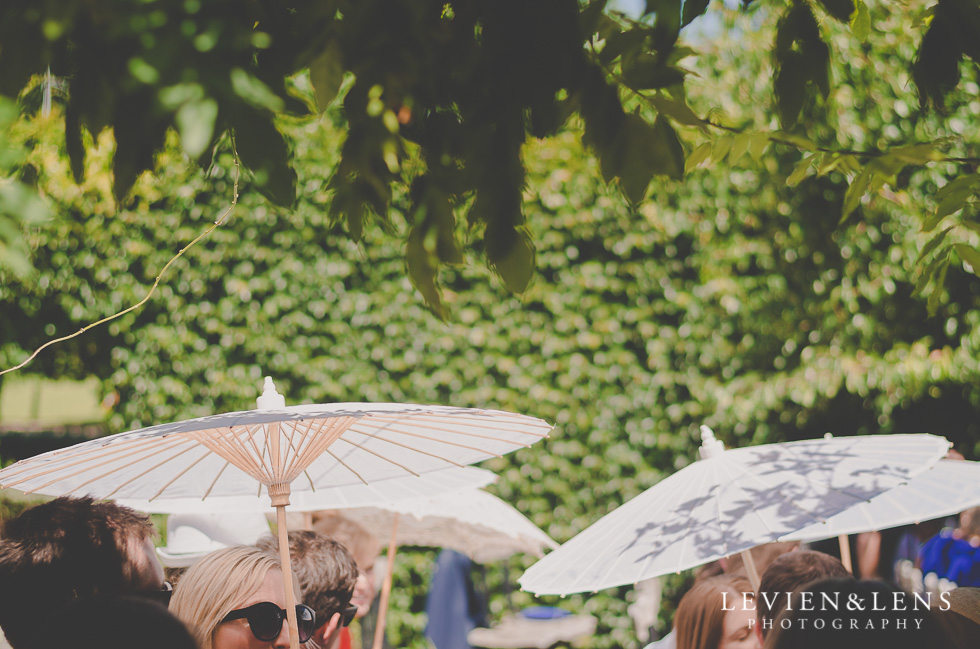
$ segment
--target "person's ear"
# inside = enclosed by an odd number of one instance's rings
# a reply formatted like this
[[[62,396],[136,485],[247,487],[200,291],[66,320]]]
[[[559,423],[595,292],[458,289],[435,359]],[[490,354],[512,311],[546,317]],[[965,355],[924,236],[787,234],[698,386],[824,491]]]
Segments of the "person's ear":
[[[328,622],[322,625],[316,630],[314,635],[320,646],[326,649],[330,649],[334,639],[339,636],[338,630],[340,626],[341,617],[340,613],[334,613],[331,617]]]

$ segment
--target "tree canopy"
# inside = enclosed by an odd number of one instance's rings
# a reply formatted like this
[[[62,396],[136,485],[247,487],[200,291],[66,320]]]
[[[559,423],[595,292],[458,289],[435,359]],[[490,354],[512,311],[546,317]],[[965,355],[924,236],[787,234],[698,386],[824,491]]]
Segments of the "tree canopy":
[[[679,178],[699,162],[780,142],[804,151],[794,181],[809,173],[840,172],[850,187],[839,214],[852,216],[869,192],[900,190],[907,168],[942,163],[947,177],[924,229],[937,232],[920,283],[939,285],[951,260],[980,266],[980,250],[968,239],[938,225],[977,200],[976,143],[963,140],[951,117],[930,133],[900,128],[896,121],[919,122],[931,109],[952,116],[957,106],[948,99],[959,88],[976,97],[976,82],[963,80],[962,71],[977,69],[980,38],[980,5],[974,0],[867,4],[861,0],[745,1],[743,10],[760,22],[776,19],[775,29],[766,33],[771,82],[747,101],[775,96],[770,111],[744,122],[697,110],[688,99],[703,81],[691,73],[690,58],[714,38],[710,21],[729,9],[703,0],[648,0],[640,21],[607,11],[605,0],[581,4],[573,0],[311,0],[277,1],[130,0],[110,3],[51,0],[24,8],[7,2],[0,16],[0,94],[36,100],[46,86],[39,79],[47,70],[63,83],[65,144],[76,181],[85,175],[86,136],[110,128],[116,144],[112,162],[114,196],[126,202],[141,172],[151,169],[171,127],[177,131],[183,151],[206,167],[223,148],[233,147],[250,173],[249,181],[277,206],[294,207],[303,188],[298,184],[295,144],[283,135],[283,115],[307,115],[336,106],[343,111],[346,132],[339,161],[319,179],[326,227],[341,225],[359,241],[369,220],[401,234],[409,277],[433,310],[446,316],[438,273],[462,262],[467,249],[481,256],[511,291],[525,291],[536,267],[535,233],[528,226],[523,198],[528,177],[520,151],[529,138],[556,135],[574,114],[582,119],[584,140],[599,161],[603,178],[616,184],[632,206],[641,205],[653,189],[653,178]],[[871,140],[830,125],[849,102],[875,101],[840,72],[849,56],[892,55],[870,35],[897,29],[910,32],[894,79],[905,114],[887,121],[899,130]],[[28,198],[23,183],[6,183],[0,213]],[[976,228],[976,218],[964,218],[955,225]],[[396,207],[392,198],[401,191],[408,198]],[[746,33],[736,49],[759,35]]]
[[[404,271],[403,239],[366,227],[358,245],[331,224],[329,180],[350,137],[346,111],[334,103],[320,119],[278,117],[296,174],[297,199],[291,210],[271,205],[254,182],[244,182],[235,212],[203,242],[176,261],[158,296],[141,309],[42,354],[29,369],[47,374],[98,375],[113,406],[109,425],[116,430],[252,406],[263,373],[273,375],[289,403],[368,400],[477,405],[530,413],[556,423],[554,439],[487,465],[502,477],[494,489],[561,543],[695,456],[697,426],[707,422],[729,447],[837,434],[931,432],[947,436],[968,459],[980,459],[980,287],[967,264],[949,263],[944,281],[916,290],[934,231],[921,231],[937,209],[933,194],[962,170],[956,162],[905,167],[887,190],[861,201],[852,218],[839,222],[850,188],[848,166],[830,166],[829,145],[885,150],[908,138],[939,139],[977,114],[976,86],[967,81],[945,98],[946,115],[919,114],[904,82],[918,38],[903,18],[889,13],[864,45],[840,30],[838,77],[840,108],[804,107],[812,156],[754,132],[725,131],[703,148],[698,129],[677,133],[688,153],[686,179],[652,183],[640,205],[626,201],[589,148],[587,119],[572,116],[552,138],[530,140],[520,149],[526,184],[520,204],[536,250],[536,277],[521,295],[513,295],[480,264],[465,264],[441,270],[442,300],[454,317],[439,323],[424,309]],[[19,152],[55,217],[30,229],[35,275],[0,283],[0,366],[8,367],[48,338],[88,324],[138,301],[170,258],[223,214],[234,197],[234,153],[224,144],[207,176],[185,154],[178,132],[171,131],[149,174],[136,179],[125,202],[113,201],[114,137],[82,135],[88,152],[81,184],[73,179],[59,106],[49,119],[32,114],[17,121],[9,147]],[[687,76],[700,80],[686,98],[693,112],[730,125],[770,124],[771,43],[780,15],[725,11],[723,29],[705,41]],[[625,611],[629,589],[550,601],[515,592],[516,604],[551,603],[595,614],[601,620],[594,647],[636,647]],[[393,638],[399,646],[423,647],[424,573],[400,565],[393,596]],[[411,214],[413,187],[395,184],[390,198],[392,214]],[[947,236],[976,247],[971,229],[955,226]],[[655,107],[637,101],[638,119],[656,122]],[[462,241],[468,226],[460,220],[452,233]],[[667,596],[665,622],[676,599]]]

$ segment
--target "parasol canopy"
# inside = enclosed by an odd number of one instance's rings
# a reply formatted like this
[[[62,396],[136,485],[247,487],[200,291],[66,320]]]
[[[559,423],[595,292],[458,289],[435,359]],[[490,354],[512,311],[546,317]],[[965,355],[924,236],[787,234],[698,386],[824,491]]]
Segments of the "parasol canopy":
[[[537,594],[566,594],[604,589],[687,569],[730,555],[772,541],[825,519],[907,481],[941,459],[951,445],[943,438],[930,435],[891,435],[840,437],[775,444],[725,450],[709,428],[702,426],[702,458],[663,480],[604,517],[528,569],[518,581],[524,590]],[[749,554],[746,564],[752,578],[753,569]]]

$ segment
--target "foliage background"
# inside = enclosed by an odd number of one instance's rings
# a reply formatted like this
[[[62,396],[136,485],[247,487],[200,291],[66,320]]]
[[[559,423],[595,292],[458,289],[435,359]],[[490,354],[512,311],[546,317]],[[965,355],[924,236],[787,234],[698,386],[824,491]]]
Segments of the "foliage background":
[[[358,245],[329,223],[328,183],[342,145],[346,116],[336,104],[319,121],[281,118],[298,174],[299,199],[293,211],[272,207],[246,182],[234,213],[211,237],[182,256],[147,307],[45,353],[29,370],[55,376],[98,376],[115,405],[108,422],[116,430],[251,406],[263,375],[272,375],[290,403],[330,401],[408,401],[490,407],[531,413],[555,423],[554,439],[486,465],[502,476],[494,489],[561,543],[633,496],[694,459],[697,425],[707,422],[728,445],[744,445],[820,436],[925,431],[947,436],[971,460],[980,454],[980,290],[976,277],[954,263],[934,297],[937,315],[930,315],[926,296],[915,293],[916,261],[929,235],[920,232],[935,190],[960,171],[945,165],[903,171],[899,189],[861,204],[861,218],[837,225],[847,184],[841,172],[791,177],[801,153],[794,147],[752,148],[737,136],[684,133],[689,150],[709,139],[711,154],[681,182],[664,181],[633,209],[604,181],[575,121],[550,140],[530,142],[523,151],[528,178],[523,205],[537,250],[537,275],[523,295],[510,295],[480,262],[440,271],[449,320],[436,321],[406,277],[401,239],[369,227]],[[107,132],[95,137],[82,184],[72,182],[58,113],[48,120],[27,116],[17,136],[33,143],[28,162],[57,216],[29,231],[37,273],[23,280],[8,274],[0,287],[0,366],[9,367],[41,343],[138,302],[170,257],[217,218],[231,202],[234,164],[226,146],[207,177],[171,143],[157,158],[154,174],[137,179],[132,201],[117,205],[109,185],[113,140]],[[836,110],[804,116],[825,126],[809,134],[823,146],[877,147],[916,136],[957,135],[980,114],[974,82],[949,98],[952,118],[943,122],[917,113],[901,55],[914,46],[900,19],[878,16],[873,49],[841,37],[831,68],[837,82]],[[762,11],[713,34],[690,65],[704,82],[688,99],[698,111],[731,125],[772,128],[774,109],[767,97],[773,20]],[[421,647],[425,588],[432,552],[402,555],[396,573],[390,638],[396,646]],[[599,617],[595,648],[637,646],[626,612],[630,588],[558,600],[514,593],[514,605],[555,604]],[[394,194],[392,223],[402,233],[409,225],[405,195]],[[684,575],[672,579],[662,618],[668,624]],[[530,560],[517,558],[507,566],[513,581]],[[497,566],[488,578],[499,591],[506,574]]]

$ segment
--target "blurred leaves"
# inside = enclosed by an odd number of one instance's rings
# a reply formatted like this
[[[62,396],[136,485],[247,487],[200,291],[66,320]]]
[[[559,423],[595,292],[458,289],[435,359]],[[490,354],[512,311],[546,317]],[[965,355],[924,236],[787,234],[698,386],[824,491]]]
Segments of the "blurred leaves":
[[[25,279],[34,271],[30,259],[30,251],[25,232],[29,227],[40,225],[52,217],[48,203],[42,199],[31,185],[23,180],[24,175],[33,175],[34,168],[23,166],[28,154],[27,147],[12,135],[20,111],[15,103],[0,96],[0,134],[5,134],[0,140],[0,273],[6,272],[18,279]]]

